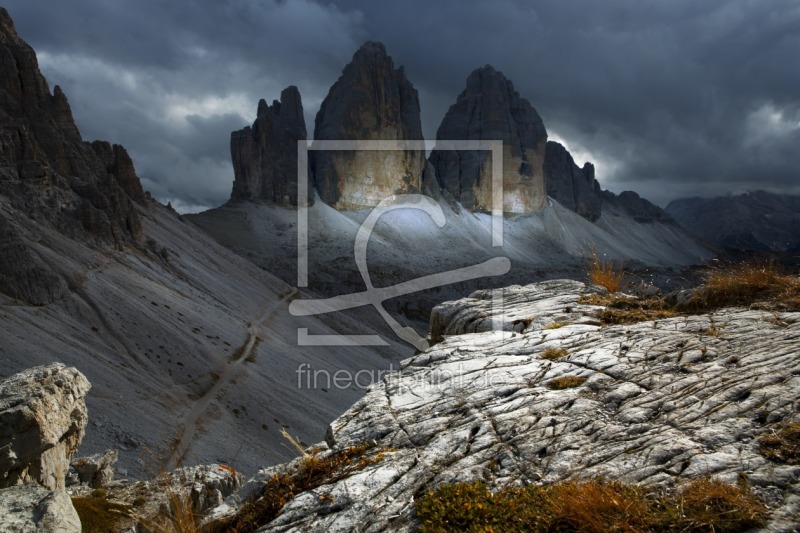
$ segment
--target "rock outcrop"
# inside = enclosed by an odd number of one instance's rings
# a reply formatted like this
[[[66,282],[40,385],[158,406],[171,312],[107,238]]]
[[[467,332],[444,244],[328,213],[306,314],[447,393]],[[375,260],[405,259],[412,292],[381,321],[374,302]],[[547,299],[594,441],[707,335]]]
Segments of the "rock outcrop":
[[[52,492],[38,485],[22,485],[0,490],[0,530],[10,532],[41,533],[80,533],[82,529],[81,522],[68,494],[64,491]]]
[[[547,133],[540,117],[528,101],[520,97],[513,85],[502,73],[487,65],[472,72],[467,79],[466,88],[449,109],[437,131],[437,140],[503,140],[503,211],[510,213],[524,213],[538,210],[546,205],[545,179],[543,173]],[[430,158],[442,189],[447,191],[468,210],[492,210],[491,155],[484,151],[454,151],[434,150]]]
[[[8,12],[0,8],[0,91],[0,199],[37,219],[47,221],[66,234],[120,247],[138,240],[141,235],[140,219],[135,202],[143,203],[145,197],[128,155],[122,147],[102,142],[88,143],[83,141],[73,119],[68,101],[60,87],[56,86],[51,94],[47,83],[39,70],[35,51],[18,36]]]
[[[306,139],[307,135],[300,93],[294,85],[281,91],[280,101],[274,101],[270,107],[263,98],[258,104],[257,118],[253,124],[231,134],[230,148],[235,175],[231,199],[235,201],[245,200],[264,201],[279,205],[294,206],[298,205],[297,196],[297,142]],[[313,201],[313,189],[309,187],[309,202]]]
[[[403,67],[397,68],[381,43],[366,42],[354,55],[351,63],[346,66],[340,78],[334,83],[322,104],[315,121],[314,140],[363,140],[422,141],[419,101],[417,91],[406,77]],[[389,195],[419,192],[425,163],[424,150],[392,150],[372,151],[361,150],[357,151],[313,151],[309,156],[316,191],[324,202],[340,210],[352,210],[373,207]]]
[[[595,178],[595,170],[593,164],[586,162],[582,169],[576,165],[571,155],[563,145],[553,141],[547,141],[543,169],[547,194],[565,207],[591,221],[596,221],[602,213],[602,192],[599,184]]]
[[[70,460],[74,456],[83,437],[88,418],[85,397],[91,387],[88,381],[78,370],[56,363],[19,372],[0,383],[0,488],[36,482],[54,492],[64,488]]]
[[[672,201],[665,209],[686,230],[708,241],[736,251],[762,251],[793,252],[800,251],[800,196],[780,195],[769,193],[765,191],[756,191],[737,195],[714,198],[689,198]]]
[[[482,480],[493,490],[519,484],[602,478],[669,488],[687,480],[711,476],[729,484],[745,479],[772,506],[769,531],[792,531],[800,514],[800,466],[766,455],[760,442],[788,423],[799,423],[796,406],[800,393],[800,359],[796,345],[800,329],[800,313],[780,313],[731,308],[704,315],[684,316],[617,326],[599,326],[594,315],[603,308],[582,303],[581,296],[599,290],[578,282],[561,280],[504,289],[503,303],[493,308],[492,291],[482,291],[460,301],[445,303],[433,310],[433,320],[445,340],[403,363],[401,370],[372,387],[363,399],[330,425],[321,460],[339,450],[374,439],[383,459],[362,462],[364,467],[339,480],[296,495],[263,531],[416,531],[413,499],[438,484]]]
[[[76,458],[70,462],[69,474],[67,480],[67,484],[73,484],[84,483],[94,488],[99,488],[111,482],[114,477],[114,466],[118,459],[118,450],[107,450],[106,452],[86,457]]]

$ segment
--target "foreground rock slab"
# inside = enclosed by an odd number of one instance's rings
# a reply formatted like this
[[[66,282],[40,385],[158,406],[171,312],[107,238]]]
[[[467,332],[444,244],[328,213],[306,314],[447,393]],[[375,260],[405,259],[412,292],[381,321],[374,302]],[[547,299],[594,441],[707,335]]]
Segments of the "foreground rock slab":
[[[34,368],[14,375],[0,383],[0,488],[27,483],[37,483],[53,491],[63,489],[70,459],[74,456],[83,437],[88,418],[85,398],[91,386],[85,376],[77,370],[58,363]]]
[[[81,522],[68,494],[64,491],[51,492],[43,487],[36,485],[23,485],[0,490],[0,530],[11,532],[40,533],[81,533]]]
[[[335,450],[373,439],[387,451],[385,459],[339,481],[296,496],[263,531],[415,531],[414,498],[442,483],[484,480],[492,490],[512,485],[598,477],[669,488],[688,480],[709,475],[731,484],[745,478],[773,510],[769,531],[791,531],[800,525],[800,466],[773,462],[761,455],[759,439],[790,422],[797,422],[800,397],[800,313],[778,313],[732,308],[708,314],[605,327],[592,324],[592,314],[600,308],[579,304],[581,293],[595,290],[576,282],[560,281],[504,289],[503,305],[492,310],[485,294],[445,304],[434,312],[443,341],[404,363],[401,371],[387,377],[329,427],[327,442]]]

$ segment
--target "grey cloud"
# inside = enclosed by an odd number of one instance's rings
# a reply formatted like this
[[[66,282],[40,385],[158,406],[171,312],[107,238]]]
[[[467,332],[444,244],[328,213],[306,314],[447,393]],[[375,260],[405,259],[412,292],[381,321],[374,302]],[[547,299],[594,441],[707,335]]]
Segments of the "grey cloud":
[[[17,0],[7,5],[21,33],[40,53],[49,82],[63,84],[84,135],[124,143],[133,153],[138,170],[155,194],[195,205],[215,205],[227,199],[232,173],[227,157],[229,132],[253,121],[258,98],[276,99],[282,88],[293,83],[301,89],[310,134],[319,104],[359,44],[366,39],[381,40],[420,91],[424,134],[431,139],[448,106],[455,101],[470,71],[488,62],[504,72],[541,114],[549,131],[597,163],[600,182],[615,192],[630,188],[662,204],[676,197],[695,194],[712,195],[753,188],[800,193],[795,153],[800,134],[800,69],[793,67],[800,54],[800,5],[791,0],[747,1],[566,0],[557,2],[510,0],[373,1],[253,0],[166,2],[147,0],[127,3],[86,0],[55,3],[38,0]]]

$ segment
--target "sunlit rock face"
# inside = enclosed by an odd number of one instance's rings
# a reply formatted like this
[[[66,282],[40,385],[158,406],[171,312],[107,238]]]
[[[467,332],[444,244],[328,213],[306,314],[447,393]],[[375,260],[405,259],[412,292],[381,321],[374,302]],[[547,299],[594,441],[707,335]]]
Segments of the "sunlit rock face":
[[[402,67],[395,69],[393,61],[381,43],[366,42],[354,55],[351,63],[346,66],[341,76],[331,88],[316,117],[314,139],[323,140],[422,140],[419,101],[417,91],[408,80]],[[340,210],[352,210],[373,207],[389,195],[420,192],[425,156],[423,151],[361,151],[313,151],[310,155],[310,165],[317,193],[324,202]]]
[[[264,201],[281,205],[296,206],[298,190],[297,183],[297,143],[301,140],[305,140],[307,136],[300,93],[295,85],[282,90],[280,101],[275,101],[269,107],[264,100],[259,100],[257,117],[252,126],[248,126],[231,134],[231,154],[235,177],[231,199]]]
[[[503,210],[508,213],[524,213],[538,210],[546,205],[546,193],[542,167],[544,159],[547,134],[541,118],[528,101],[520,97],[509,80],[501,73],[487,65],[472,72],[468,77],[466,87],[446,114],[437,132],[437,140],[503,140]],[[436,171],[441,187],[447,191],[468,210],[492,210],[492,166],[490,153],[485,151],[435,151],[430,159]]]

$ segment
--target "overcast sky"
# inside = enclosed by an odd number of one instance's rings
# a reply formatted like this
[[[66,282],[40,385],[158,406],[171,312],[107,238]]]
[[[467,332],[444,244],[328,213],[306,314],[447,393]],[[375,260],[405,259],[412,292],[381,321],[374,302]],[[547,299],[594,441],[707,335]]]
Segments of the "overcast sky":
[[[221,205],[229,197],[233,176],[229,151],[229,133],[254,121],[258,98],[272,102],[288,84],[300,87],[309,133],[313,135],[313,118],[329,88],[363,40],[380,40],[420,92],[424,136],[433,138],[442,116],[461,90],[470,71],[487,63],[502,71],[541,114],[551,138],[566,143],[578,162],[593,161],[602,186],[614,191],[633,190],[662,205],[675,198],[692,195],[714,196],[757,188],[800,195],[800,2],[793,0],[560,0],[556,2],[512,0],[315,1],[311,0],[128,0],[12,0],[5,2],[21,36],[36,49],[41,67],[51,86],[58,84],[65,90],[84,138],[122,143],[129,150],[146,189],[186,211]]]

